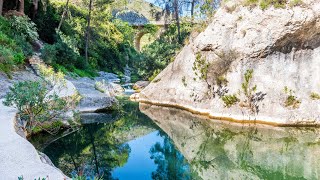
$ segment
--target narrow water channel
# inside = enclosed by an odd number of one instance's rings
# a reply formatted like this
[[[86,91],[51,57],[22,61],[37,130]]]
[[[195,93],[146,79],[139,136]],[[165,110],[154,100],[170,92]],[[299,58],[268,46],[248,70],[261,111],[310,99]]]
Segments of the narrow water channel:
[[[31,140],[38,149],[48,155],[54,165],[61,169],[66,175],[71,176],[80,171],[84,173],[89,177],[94,175],[98,172],[103,175],[103,179],[136,180],[192,180],[203,179],[207,180],[216,179],[320,179],[320,130],[315,128],[280,128],[264,126],[233,124],[210,120],[178,109],[153,106],[122,100],[123,107],[121,111],[115,114],[97,116],[91,114],[82,116],[83,126],[78,130],[48,143],[48,138],[35,137]]]

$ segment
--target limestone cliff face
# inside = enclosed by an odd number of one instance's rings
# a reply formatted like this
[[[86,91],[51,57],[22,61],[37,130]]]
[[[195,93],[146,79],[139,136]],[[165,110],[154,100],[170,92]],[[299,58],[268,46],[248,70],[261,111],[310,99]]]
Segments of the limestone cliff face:
[[[276,9],[272,7],[266,10],[257,8],[244,7],[235,3],[230,3],[236,9],[231,12],[229,7],[219,8],[211,24],[188,45],[184,47],[173,63],[157,76],[153,82],[140,93],[140,101],[157,103],[167,105],[178,106],[203,113],[207,113],[216,118],[222,117],[237,120],[256,120],[262,122],[269,122],[281,124],[288,124],[305,123],[309,124],[320,123],[320,100],[311,100],[310,96],[313,92],[320,93],[320,4],[317,0],[309,0],[304,2],[304,6],[290,7],[283,9]],[[249,83],[251,88],[257,85],[256,92],[261,92],[265,95],[263,100],[254,103],[260,111],[253,110],[247,104],[248,100],[241,86],[245,82],[244,75],[248,69],[253,69],[253,76]],[[230,95],[235,93],[240,101],[227,108],[220,95]],[[292,91],[296,101],[296,106],[285,106],[290,93],[284,91],[285,86]]]

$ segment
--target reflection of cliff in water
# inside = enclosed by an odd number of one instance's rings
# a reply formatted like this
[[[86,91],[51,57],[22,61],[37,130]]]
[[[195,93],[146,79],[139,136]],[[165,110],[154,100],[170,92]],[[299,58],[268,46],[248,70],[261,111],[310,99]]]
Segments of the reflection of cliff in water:
[[[320,129],[279,128],[271,127],[243,126],[240,124],[234,124],[224,123],[217,121],[203,119],[199,116],[178,109],[140,104],[140,110],[151,118],[174,142],[176,146],[188,161],[191,165],[191,168],[203,179],[320,179],[320,140],[319,142]]]
[[[78,130],[61,137],[47,137],[49,138],[35,137],[32,140],[33,144],[46,145],[44,146],[36,146],[42,151],[49,156],[55,166],[62,170],[68,176],[79,170],[85,170],[85,175],[89,177],[96,174],[99,172],[103,179],[112,180],[112,170],[127,163],[131,149],[127,142],[138,137],[146,135],[156,131],[156,126],[147,116],[140,112],[137,103],[122,100],[123,104],[122,109],[112,114],[98,114],[94,113],[80,114],[82,125]]]

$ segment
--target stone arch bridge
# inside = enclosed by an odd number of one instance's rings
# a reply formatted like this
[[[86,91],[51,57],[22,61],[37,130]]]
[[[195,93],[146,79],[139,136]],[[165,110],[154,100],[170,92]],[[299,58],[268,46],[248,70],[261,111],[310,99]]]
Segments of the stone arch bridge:
[[[135,36],[134,42],[136,50],[140,51],[141,49],[141,38],[146,34],[151,33],[147,31],[143,28],[147,25],[145,24],[141,24],[139,25],[132,25],[133,28],[138,30]],[[169,23],[166,24],[164,21],[152,21],[147,24],[149,24],[154,25],[158,27],[158,30],[156,34],[158,34],[158,35],[162,33],[167,25],[171,24]]]
[[[124,10],[126,11],[121,11],[114,14],[114,17],[122,20],[129,23],[133,28],[137,30],[134,41],[136,50],[140,51],[141,49],[141,38],[146,34],[151,33],[145,30],[145,26],[150,25],[154,25],[158,27],[158,31],[157,34],[159,35],[164,30],[166,26],[170,24],[171,23],[166,23],[163,16],[161,16],[157,18],[159,20],[152,21],[148,20],[145,16],[134,11],[128,10]]]

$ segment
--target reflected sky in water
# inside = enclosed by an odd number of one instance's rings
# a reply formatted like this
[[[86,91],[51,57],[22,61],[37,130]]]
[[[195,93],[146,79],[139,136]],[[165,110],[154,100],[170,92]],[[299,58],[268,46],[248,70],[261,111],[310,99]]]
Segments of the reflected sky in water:
[[[152,175],[151,177],[152,172],[156,170],[157,167],[152,159],[150,159],[150,154],[149,152],[151,147],[157,142],[163,144],[163,138],[159,136],[159,131],[155,131],[145,136],[136,139],[129,142],[128,143],[131,149],[131,152],[127,162],[123,167],[116,168],[112,173],[113,177],[121,179],[130,180],[152,180]]]

